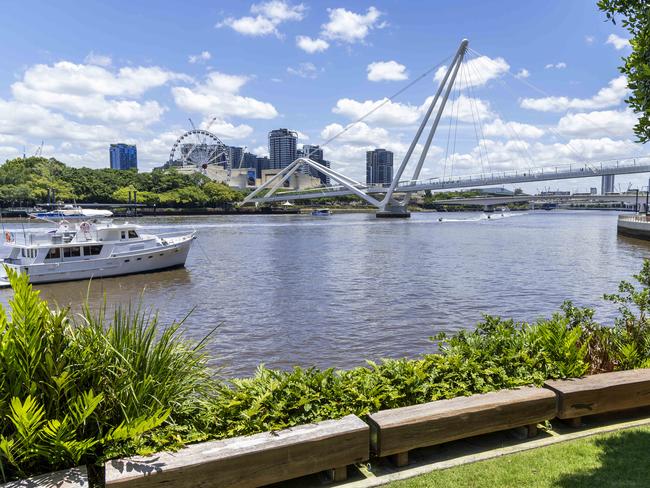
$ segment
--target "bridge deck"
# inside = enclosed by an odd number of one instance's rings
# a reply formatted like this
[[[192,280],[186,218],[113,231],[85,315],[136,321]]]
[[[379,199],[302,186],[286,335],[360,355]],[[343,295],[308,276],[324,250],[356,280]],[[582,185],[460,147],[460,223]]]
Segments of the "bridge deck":
[[[446,179],[434,178],[422,181],[403,181],[398,184],[397,193],[410,193],[428,190],[433,191],[494,186],[532,182],[546,181],[626,174],[650,173],[650,163],[645,164],[632,160],[609,165],[601,164],[596,166],[592,165],[546,168],[508,172],[504,172],[476,175]],[[269,198],[261,197],[250,200],[254,202],[269,202],[349,195],[353,193],[342,187],[332,187],[301,191],[278,193]],[[370,194],[385,193],[388,185],[363,188],[364,191]],[[645,163],[649,158],[643,158]]]

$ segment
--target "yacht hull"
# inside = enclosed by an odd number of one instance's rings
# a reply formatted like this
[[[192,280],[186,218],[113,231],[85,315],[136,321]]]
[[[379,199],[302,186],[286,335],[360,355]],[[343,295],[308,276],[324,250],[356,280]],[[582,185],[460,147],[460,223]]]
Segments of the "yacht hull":
[[[184,266],[194,238],[194,234],[170,240],[167,245],[159,247],[127,252],[109,256],[101,259],[83,260],[26,266],[19,266],[12,264],[5,264],[9,267],[28,274],[32,284],[49,283],[102,278],[159,271],[166,269]],[[0,280],[0,286],[9,286],[4,275]]]

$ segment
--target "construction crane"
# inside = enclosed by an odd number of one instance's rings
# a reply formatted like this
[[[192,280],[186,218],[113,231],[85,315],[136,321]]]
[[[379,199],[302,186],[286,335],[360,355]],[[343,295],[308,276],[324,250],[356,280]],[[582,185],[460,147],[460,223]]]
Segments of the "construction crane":
[[[33,156],[34,157],[42,157],[42,153],[44,142],[45,141],[41,141],[41,143],[36,150]]]

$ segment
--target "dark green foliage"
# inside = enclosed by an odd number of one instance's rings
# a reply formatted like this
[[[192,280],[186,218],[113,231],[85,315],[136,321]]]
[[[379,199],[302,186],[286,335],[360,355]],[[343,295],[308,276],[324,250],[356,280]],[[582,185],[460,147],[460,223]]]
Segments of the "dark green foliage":
[[[146,433],[164,424],[173,425],[177,422],[193,427],[193,416],[202,409],[202,402],[207,402],[214,388],[201,346],[192,346],[178,337],[178,324],[161,331],[155,319],[138,310],[117,310],[110,324],[86,310],[83,324],[73,324],[68,318],[67,310],[51,310],[29,283],[26,275],[19,276],[7,269],[14,295],[10,303],[10,316],[0,307],[0,481],[95,461],[108,452],[133,452],[142,443]]]
[[[124,171],[109,169],[71,168],[54,159],[32,157],[24,159],[20,158],[6,161],[0,168],[0,205],[4,206],[27,205],[46,201],[49,190],[54,190],[57,201],[68,201],[100,203],[128,203],[130,193],[137,191],[138,203],[161,206],[187,206],[191,207],[220,206],[237,202],[243,199],[242,193],[223,184],[213,182],[200,173],[182,174],[173,169],[167,171],[155,170],[150,173],[139,173],[133,170]]]
[[[599,0],[598,7],[606,14],[607,19],[615,23],[617,19],[622,20],[621,24],[631,35],[630,43],[632,47],[632,53],[623,59],[624,65],[619,69],[628,78],[628,86],[632,90],[632,94],[626,101],[639,116],[639,120],[634,129],[639,141],[644,143],[650,141],[650,3],[646,0]]]

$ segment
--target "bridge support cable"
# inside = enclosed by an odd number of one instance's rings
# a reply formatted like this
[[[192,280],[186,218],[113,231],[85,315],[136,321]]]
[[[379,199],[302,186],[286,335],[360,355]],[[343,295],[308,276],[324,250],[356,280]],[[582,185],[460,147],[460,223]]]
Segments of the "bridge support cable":
[[[350,178],[320,164],[308,158],[298,158],[292,163],[264,184],[262,185],[244,199],[242,205],[252,201],[263,201],[272,196],[281,186],[286,181],[301,167],[305,165],[309,166],[319,172],[328,176],[352,193],[360,197],[373,206],[379,207],[380,202],[365,192],[366,186]],[[259,199],[255,200],[255,197],[263,190],[271,186],[273,184],[268,193]],[[295,198],[295,193],[290,197]]]
[[[529,149],[529,145],[520,135],[517,131],[514,125],[509,124],[493,106],[491,108],[502,121],[506,130],[510,134],[510,138],[514,140],[517,144],[514,146],[527,164],[529,171],[533,171],[534,167],[534,159]],[[478,80],[480,78],[480,73],[477,67],[467,63],[468,70],[476,75]],[[488,158],[487,148],[485,141],[484,133],[482,123],[481,126],[481,134],[483,138],[486,155]],[[469,54],[473,56],[476,59],[483,59],[478,57],[476,53],[473,49],[469,49]],[[491,173],[494,174],[494,172],[488,159],[488,165]],[[488,58],[488,62],[493,62],[492,60]]]
[[[467,39],[461,43],[456,59],[456,63],[453,67],[453,72],[449,81],[446,87],[445,93],[422,150],[411,180],[413,185],[418,179],[422,168],[446,105],[446,104],[463,61],[467,46]],[[444,87],[450,72],[452,71],[452,66],[450,66],[438,92]],[[406,194],[401,203],[405,208],[410,200],[410,194]],[[399,183],[400,174],[395,176],[394,183]],[[387,203],[390,199],[390,195],[387,194],[385,198]],[[437,101],[435,97],[431,107],[433,107]],[[413,142],[417,143],[417,139]],[[393,185],[390,186],[394,189]]]
[[[382,212],[388,211],[388,207],[394,210],[396,202],[391,202],[394,192],[420,138],[444,89],[445,93],[441,103],[414,173],[413,179],[417,180],[423,163],[443,112],[452,87],[468,46],[468,39],[463,39],[434,97],[398,170],[394,177],[388,190],[379,207]]]
[[[566,145],[576,156],[578,161],[584,162],[585,166],[590,166],[589,161],[585,159],[583,154],[578,151],[571,145],[571,141],[569,139],[553,128],[549,126],[547,129],[555,136],[565,141]],[[535,91],[546,97],[553,97],[549,93],[538,87],[529,81],[518,77],[508,69],[506,72],[508,74],[514,79]],[[600,129],[604,128],[595,124],[581,113],[577,112],[575,115],[580,117],[595,128]],[[470,51],[477,56],[482,56],[490,60],[490,62],[494,62],[488,57],[483,55],[477,51],[470,48]],[[517,97],[512,90],[510,90],[509,86],[504,79],[504,84],[515,97]]]

